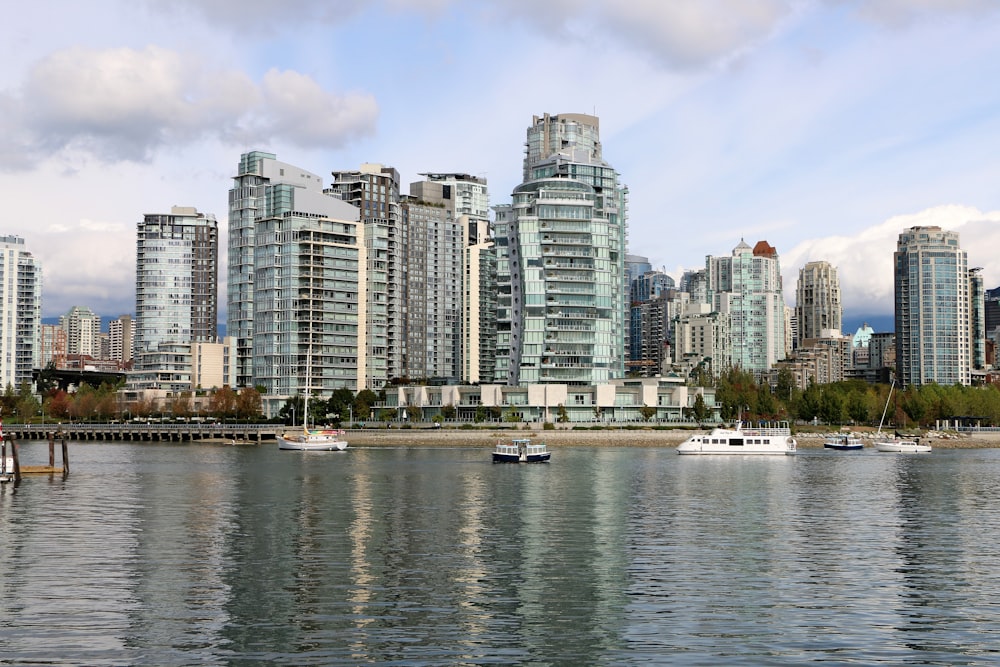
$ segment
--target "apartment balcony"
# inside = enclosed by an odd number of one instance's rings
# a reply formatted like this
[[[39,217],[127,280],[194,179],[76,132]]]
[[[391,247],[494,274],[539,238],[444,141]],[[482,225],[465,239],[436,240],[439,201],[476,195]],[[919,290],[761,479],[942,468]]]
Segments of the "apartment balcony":
[[[570,245],[593,246],[592,234],[586,233],[581,233],[574,235],[562,234],[554,235],[544,234],[540,241],[543,248],[548,245]]]

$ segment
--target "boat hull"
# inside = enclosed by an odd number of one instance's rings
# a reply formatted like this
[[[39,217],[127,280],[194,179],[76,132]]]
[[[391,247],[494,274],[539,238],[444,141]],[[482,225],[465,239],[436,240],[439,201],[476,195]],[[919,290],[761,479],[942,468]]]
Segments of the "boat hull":
[[[797,444],[788,428],[758,427],[743,428],[739,423],[735,429],[715,428],[708,434],[694,435],[678,446],[677,453],[681,455],[792,455],[796,453]]]
[[[864,448],[863,442],[859,439],[855,437],[843,436],[835,439],[831,439],[824,442],[824,448],[842,451],[847,451],[860,450]]]
[[[888,441],[876,442],[876,448],[878,452],[901,453],[928,453],[932,451],[932,447],[928,445],[924,445],[910,441],[900,441],[896,442]]]
[[[550,461],[551,454],[547,452],[542,454],[532,455],[525,455],[521,456],[514,454],[502,454],[493,452],[493,463],[546,463]]]
[[[280,450],[301,451],[342,451],[347,449],[348,445],[347,441],[340,439],[322,439],[298,438],[283,436],[278,436],[277,441]]]
[[[776,455],[783,455],[790,456],[795,454],[795,450],[786,447],[776,448],[760,448],[738,447],[730,447],[726,449],[694,449],[688,448],[683,450],[678,447],[678,454],[683,455],[765,455],[773,456]]]

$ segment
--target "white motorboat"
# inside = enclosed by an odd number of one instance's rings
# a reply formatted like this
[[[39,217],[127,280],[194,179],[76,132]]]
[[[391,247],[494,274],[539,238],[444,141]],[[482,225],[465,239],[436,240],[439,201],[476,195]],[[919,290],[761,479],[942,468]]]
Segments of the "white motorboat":
[[[901,438],[897,435],[891,436],[882,436],[882,428],[890,400],[894,389],[895,379],[893,379],[876,436],[874,445],[877,451],[881,452],[900,453],[928,453],[932,451],[931,445],[920,444],[919,439],[913,439]]]
[[[728,454],[751,455],[795,455],[797,443],[792,435],[788,422],[744,426],[742,421],[738,421],[734,428],[717,427],[708,434],[700,434],[691,437],[676,448],[679,455],[721,455]]]

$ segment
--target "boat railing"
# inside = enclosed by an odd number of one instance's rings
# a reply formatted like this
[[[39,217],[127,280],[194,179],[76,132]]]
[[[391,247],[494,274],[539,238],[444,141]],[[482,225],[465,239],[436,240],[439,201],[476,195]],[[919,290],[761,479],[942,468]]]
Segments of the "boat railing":
[[[791,432],[788,422],[778,422],[778,423],[766,425],[762,424],[755,426],[750,425],[746,426],[741,429],[744,436],[756,436],[760,437],[773,436],[788,436]]]

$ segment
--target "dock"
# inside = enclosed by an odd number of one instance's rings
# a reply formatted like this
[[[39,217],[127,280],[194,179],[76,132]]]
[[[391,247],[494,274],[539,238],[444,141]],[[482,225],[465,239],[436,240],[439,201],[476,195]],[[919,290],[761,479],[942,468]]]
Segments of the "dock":
[[[153,442],[218,441],[257,443],[265,441],[273,441],[284,427],[280,424],[205,422],[161,422],[83,423],[61,423],[23,424],[4,424],[2,429],[18,440],[44,440],[61,436],[72,441],[124,441]]]
[[[0,481],[19,483],[25,475],[57,475],[68,476],[70,470],[67,443],[64,435],[61,439],[61,452],[62,466],[55,466],[55,433],[51,433],[48,441],[49,447],[49,460],[48,465],[41,465],[21,466],[19,458],[19,449],[15,438],[11,435],[3,433],[1,424],[0,427],[0,462],[3,466],[0,470]],[[8,458],[8,447],[11,452]]]

